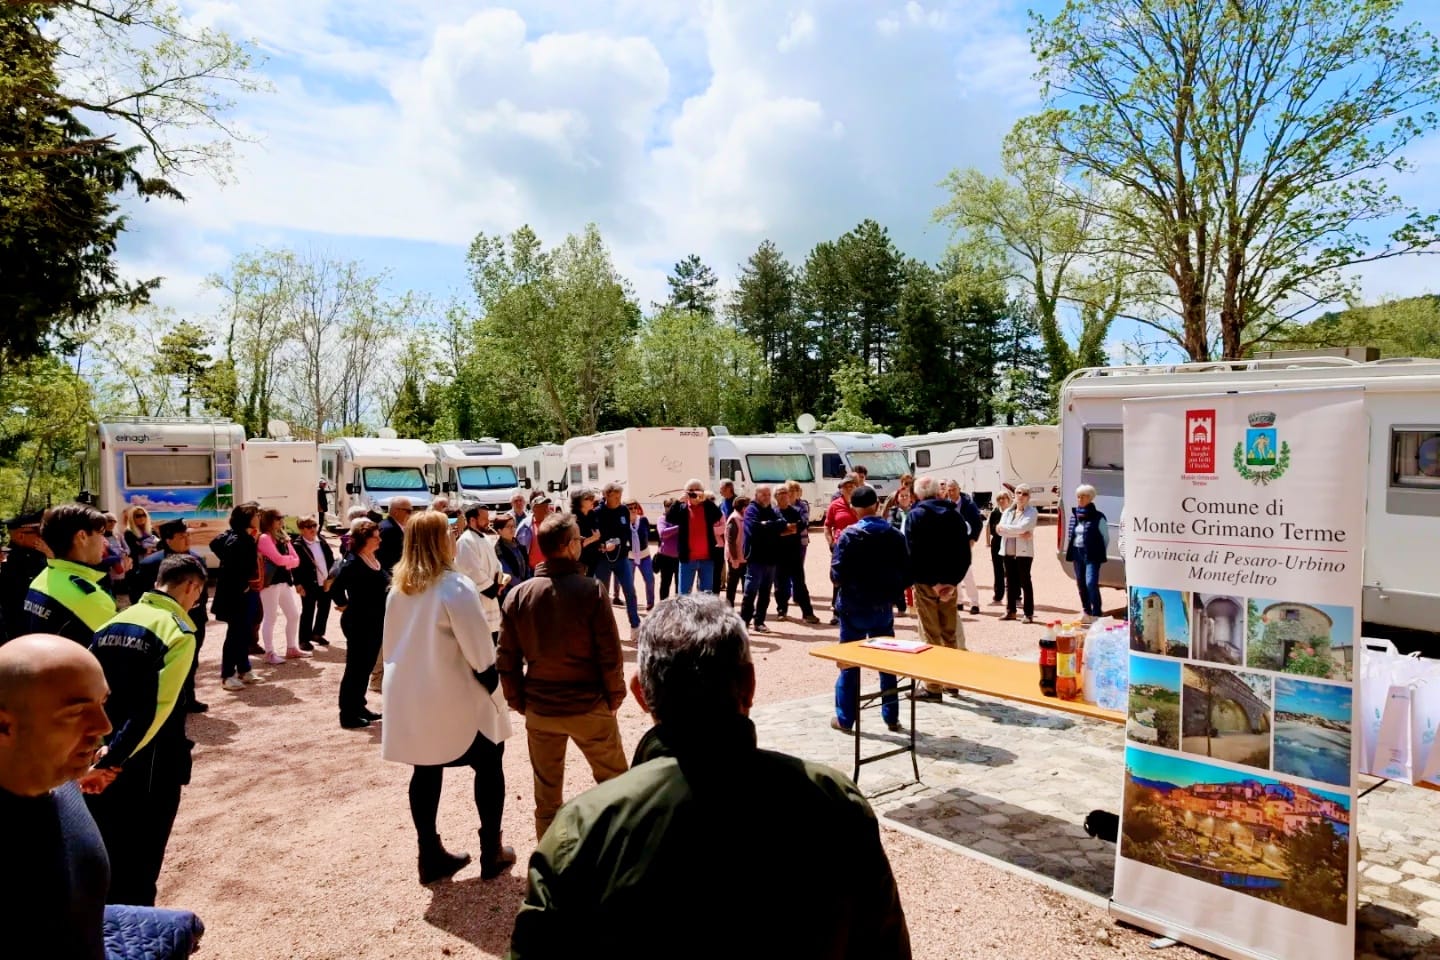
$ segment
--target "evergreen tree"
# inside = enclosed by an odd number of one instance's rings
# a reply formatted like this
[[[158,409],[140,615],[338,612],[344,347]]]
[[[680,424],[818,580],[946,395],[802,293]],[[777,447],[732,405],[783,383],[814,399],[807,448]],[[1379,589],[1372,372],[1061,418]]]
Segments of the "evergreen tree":
[[[673,273],[666,279],[671,291],[668,305],[678,309],[696,312],[708,317],[713,317],[718,296],[718,278],[712,269],[702,261],[698,254],[690,254],[674,266]]]
[[[184,398],[184,412],[186,417],[192,416],[192,403],[198,397],[204,397],[203,381],[212,365],[208,350],[213,341],[204,329],[188,321],[183,321],[161,339],[158,353],[154,359],[156,372],[166,377],[177,377],[180,381],[179,395]]]

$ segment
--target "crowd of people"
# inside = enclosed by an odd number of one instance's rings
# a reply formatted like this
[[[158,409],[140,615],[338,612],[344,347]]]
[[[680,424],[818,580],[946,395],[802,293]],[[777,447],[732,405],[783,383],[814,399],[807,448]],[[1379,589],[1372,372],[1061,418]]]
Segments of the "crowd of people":
[[[308,515],[287,534],[284,516],[245,502],[232,509],[228,529],[210,543],[220,563],[207,612],[207,569],[192,547],[184,520],[167,520],[152,531],[145,511],[127,511],[122,535],[118,520],[82,503],[9,522],[11,550],[0,575],[0,615],[10,639],[0,657],[0,804],[44,796],[62,831],[95,831],[108,862],[104,903],[152,906],[170,832],[191,773],[185,713],[205,710],[194,696],[194,677],[208,612],[226,624],[219,670],[223,689],[238,692],[263,681],[251,658],[278,669],[331,642],[325,636],[333,605],[345,640],[345,664],[336,700],[341,728],[381,725],[381,757],[410,766],[409,813],[416,833],[418,878],[423,884],[453,876],[470,856],[446,850],[435,825],[445,767],[470,767],[478,823],[481,878],[497,877],[516,861],[503,841],[504,743],[512,735],[511,711],[524,718],[535,800],[531,890],[515,926],[514,956],[564,956],[596,933],[584,922],[623,870],[663,905],[667,924],[695,922],[695,884],[717,893],[742,880],[734,859],[719,854],[774,832],[788,819],[772,809],[763,818],[742,801],[755,788],[835,837],[785,835],[820,878],[857,854],[872,865],[860,886],[820,897],[788,882],[774,899],[808,897],[805,915],[832,917],[866,951],[887,956],[909,955],[903,916],[871,811],[842,774],[758,749],[747,715],[755,685],[748,635],[767,632],[773,615],[818,624],[805,573],[813,516],[820,518],[834,591],[833,622],[843,643],[895,633],[895,617],[913,611],[925,642],[963,648],[962,597],[978,612],[973,561],[981,540],[987,541],[1004,618],[1034,622],[1031,570],[1037,516],[1024,485],[1000,496],[988,516],[957,485],[934,477],[907,478],[884,504],[862,474],[846,476],[831,500],[816,512],[798,484],[760,485],[738,497],[731,483],[712,494],[693,479],[652,524],[636,500],[616,484],[580,493],[563,513],[543,493],[494,515],[485,506],[452,511],[442,497],[430,510],[396,497],[385,516],[348,517],[337,554]],[[1080,489],[1064,540],[1087,618],[1099,615],[1098,566],[1105,561],[1107,519],[1095,508],[1093,490]],[[4,664],[23,677],[51,664],[94,687],[62,717],[40,718],[62,729],[36,732],[16,716],[29,708]],[[632,696],[657,722],[631,758],[626,757],[615,713]],[[563,800],[565,753],[572,740],[601,786],[568,805]],[[835,685],[834,728],[852,730],[859,699],[858,669],[841,670]],[[54,894],[94,906],[94,878],[57,870]],[[613,603],[623,604],[639,670],[628,687]],[[23,772],[47,748],[57,774],[28,780]],[[893,694],[882,703],[886,723],[898,730],[898,702]],[[366,693],[383,689],[384,712],[370,710]],[[917,690],[917,699],[940,699],[943,689]],[[699,873],[685,864],[735,863]],[[645,589],[645,620],[640,614],[636,577]],[[895,676],[881,675],[881,690],[894,691]],[[68,838],[52,856],[71,856]],[[274,644],[283,618],[284,653]]]

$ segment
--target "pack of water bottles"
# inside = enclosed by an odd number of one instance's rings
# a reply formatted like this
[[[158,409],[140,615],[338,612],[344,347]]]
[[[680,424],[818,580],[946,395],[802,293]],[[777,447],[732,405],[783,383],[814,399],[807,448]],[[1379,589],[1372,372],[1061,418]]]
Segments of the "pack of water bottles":
[[[1104,616],[1091,624],[1085,638],[1082,696],[1085,701],[1105,709],[1123,711],[1128,708],[1129,634],[1129,623]]]

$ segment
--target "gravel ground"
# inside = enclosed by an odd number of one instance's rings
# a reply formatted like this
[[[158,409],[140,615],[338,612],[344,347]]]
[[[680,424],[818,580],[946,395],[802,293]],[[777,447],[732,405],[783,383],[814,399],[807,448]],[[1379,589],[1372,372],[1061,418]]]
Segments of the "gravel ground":
[[[341,731],[334,701],[344,657],[338,621],[331,621],[331,646],[309,660],[259,668],[270,682],[232,695],[218,688],[219,629],[211,629],[202,656],[200,695],[213,709],[190,719],[190,736],[197,742],[194,779],[185,794],[161,880],[160,904],[194,909],[208,924],[204,955],[213,958],[283,958],[498,957],[506,951],[515,909],[523,895],[523,869],[483,884],[473,864],[451,882],[424,889],[415,880],[415,849],[406,796],[409,769],[379,760],[379,730]],[[899,883],[917,958],[1140,956],[1149,938],[1113,925],[1102,910],[943,848],[886,828],[885,841]],[[754,639],[761,702],[778,702],[820,694],[833,685],[834,667],[807,655],[810,645],[834,641],[836,629],[779,622],[774,633]],[[507,748],[506,838],[524,861],[533,848],[533,802],[522,721]],[[986,604],[981,615],[963,617],[970,648],[1008,656],[1032,653],[1039,628],[998,621],[1004,608]],[[440,811],[440,831],[451,849],[479,852],[467,779],[458,771],[450,775]],[[1075,588],[1048,551],[1042,551],[1034,573],[1041,619],[1077,611]],[[809,558],[809,576],[822,620],[828,616],[828,580],[821,546]],[[650,724],[631,701],[619,713],[627,750]],[[590,785],[589,771],[572,750],[566,789],[572,796]],[[990,597],[988,564],[979,572],[982,598]],[[1106,591],[1106,608],[1124,604],[1120,591]],[[900,635],[914,634],[913,616],[896,625]],[[1196,956],[1182,949],[1166,952],[1172,958]]]

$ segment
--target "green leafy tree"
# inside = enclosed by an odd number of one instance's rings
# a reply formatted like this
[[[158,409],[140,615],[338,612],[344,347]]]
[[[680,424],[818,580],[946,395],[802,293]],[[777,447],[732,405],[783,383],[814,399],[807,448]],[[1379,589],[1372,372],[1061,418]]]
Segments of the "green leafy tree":
[[[718,278],[713,270],[701,260],[698,254],[692,254],[675,264],[671,275],[667,277],[667,283],[670,288],[669,307],[700,313],[708,317],[714,316],[718,293]]]
[[[1385,173],[1406,169],[1405,150],[1440,124],[1440,115],[1429,109],[1440,90],[1440,58],[1433,38],[1419,26],[1400,24],[1404,0],[1070,0],[1054,16],[1035,15],[1030,33],[1048,108],[1025,123],[1026,137],[1051,145],[1065,166],[1117,189],[1124,199],[1104,208],[1117,222],[1116,249],[1135,265],[1141,279],[1169,292],[1136,318],[1169,336],[1194,360],[1210,360],[1216,345],[1225,358],[1239,358],[1287,320],[1315,305],[1347,299],[1346,268],[1421,250],[1436,240],[1437,215],[1403,202],[1390,188]]]
[[[876,395],[874,376],[860,360],[852,360],[844,364],[831,375],[838,401],[836,407],[821,425],[821,429],[830,430],[872,432],[883,432],[883,427],[870,418],[867,412]]]
[[[1267,342],[1257,344],[1257,349],[1296,350],[1360,346],[1375,346],[1385,357],[1440,357],[1440,297],[1428,295],[1419,297],[1391,300],[1368,306],[1355,306],[1342,311],[1328,313],[1308,323],[1287,325],[1275,331]]]
[[[0,382],[0,512],[7,515],[72,499],[80,488],[80,465],[84,454],[86,425],[89,420],[91,394],[84,380],[57,358],[48,356],[18,364]]]
[[[213,344],[213,340],[204,329],[188,321],[183,321],[162,337],[154,362],[156,372],[163,376],[172,377],[179,379],[179,394],[184,400],[184,416],[192,416],[193,402],[201,392],[200,386],[208,372],[212,363],[208,350]]]
[[[738,434],[761,430],[767,393],[764,366],[758,346],[728,325],[702,312],[669,308],[644,321],[636,339],[633,368],[637,375],[626,379],[619,392],[621,403],[639,421],[653,425],[692,426],[725,425]]]

